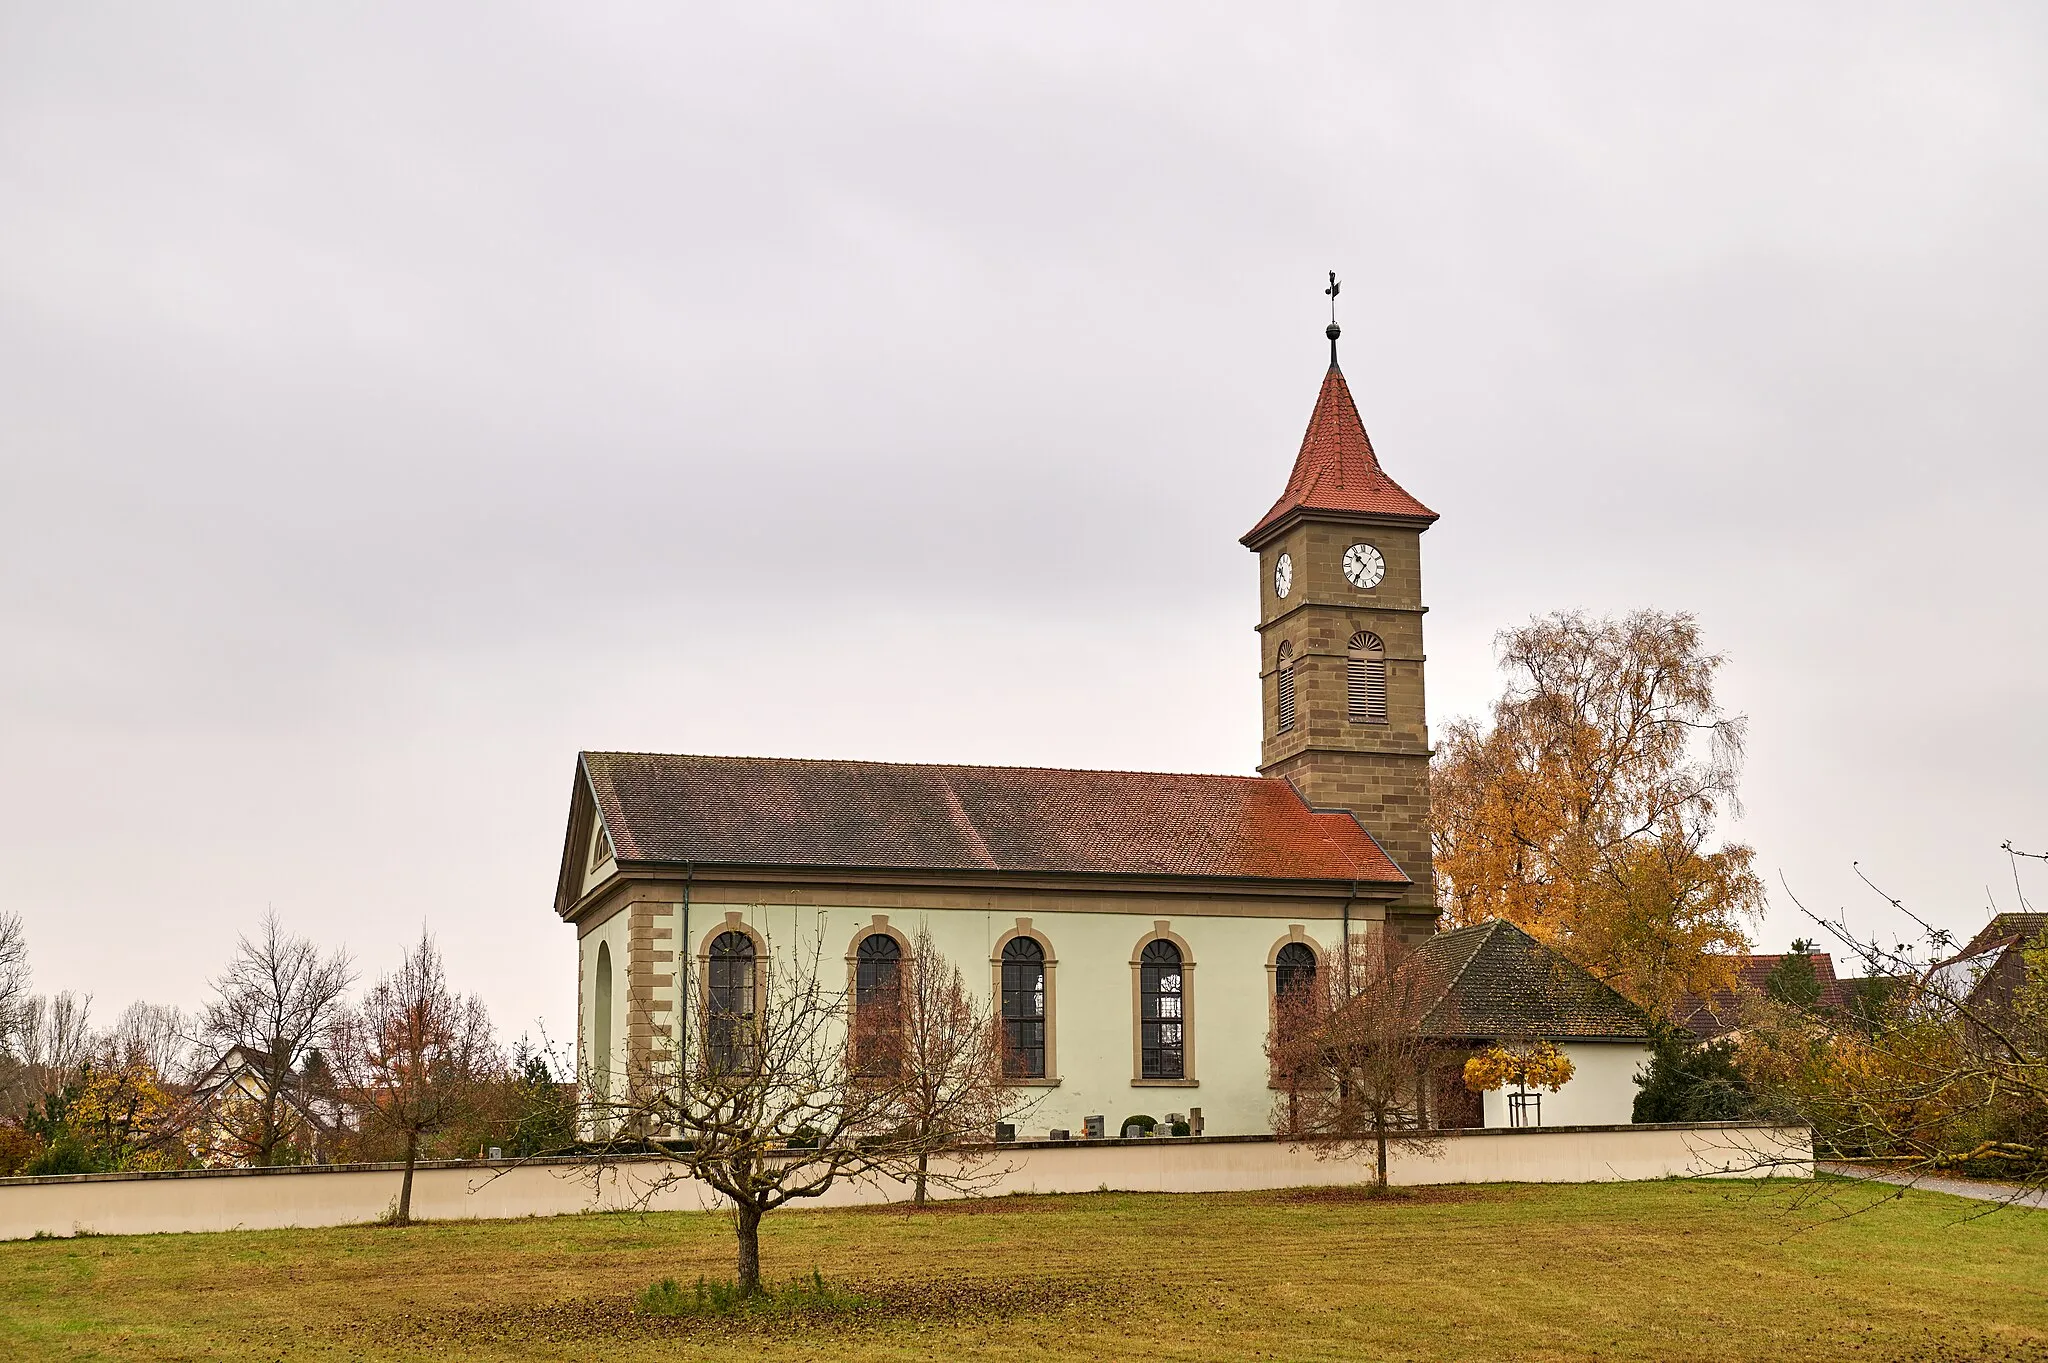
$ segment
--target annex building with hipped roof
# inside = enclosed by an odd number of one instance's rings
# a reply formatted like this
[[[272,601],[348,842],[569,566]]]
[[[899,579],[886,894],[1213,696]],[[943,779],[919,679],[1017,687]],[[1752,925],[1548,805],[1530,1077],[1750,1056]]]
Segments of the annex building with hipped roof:
[[[890,982],[920,928],[998,1006],[1018,1082],[1038,1092],[1024,1126],[1082,1132],[1085,1118],[1196,1112],[1210,1135],[1266,1132],[1274,1096],[1265,1048],[1279,987],[1309,983],[1349,935],[1383,932],[1412,947],[1432,941],[1437,916],[1431,862],[1420,538],[1437,516],[1383,471],[1338,364],[1333,323],[1330,362],[1284,492],[1241,541],[1256,556],[1262,755],[1258,775],[1210,775],[587,751],[576,762],[555,910],[578,933],[578,1063],[584,1085],[613,1093],[691,1037],[691,1007],[743,1015],[758,996],[765,961],[824,958],[859,999]]]

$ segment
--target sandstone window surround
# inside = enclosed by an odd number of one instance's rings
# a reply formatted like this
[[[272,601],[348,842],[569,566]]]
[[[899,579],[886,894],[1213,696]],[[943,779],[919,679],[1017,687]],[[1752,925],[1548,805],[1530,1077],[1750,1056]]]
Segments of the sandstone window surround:
[[[1269,950],[1267,963],[1269,1035],[1276,1035],[1281,1024],[1281,1008],[1283,1000],[1296,995],[1295,991],[1307,991],[1312,1004],[1324,955],[1320,946],[1306,934],[1304,924],[1290,924],[1288,935],[1277,940]],[[1275,1071],[1269,1073],[1269,1087],[1279,1087],[1279,1074]]]
[[[990,960],[992,990],[997,1001],[1013,1072],[1011,1081],[1023,1087],[1055,1087],[1061,1082],[1057,1061],[1057,958],[1049,938],[1033,927],[1031,918],[1021,917],[992,944]]]
[[[735,911],[731,911],[700,940],[698,956],[700,993],[705,1005],[701,1023],[706,1059],[717,1069],[740,1069],[750,1062],[749,1035],[758,1018],[758,1009],[765,992],[769,944]]]
[[[1195,1009],[1193,985],[1195,961],[1187,942],[1172,931],[1169,920],[1155,920],[1153,931],[1138,941],[1131,958],[1132,981],[1133,1085],[1151,1087],[1197,1087],[1193,1022]]]
[[[853,1056],[854,1070],[861,1075],[878,1076],[895,1072],[897,1065],[885,1029],[894,1030],[891,1024],[902,1004],[903,970],[912,957],[911,945],[900,931],[890,926],[886,915],[875,915],[869,924],[859,929],[850,942],[847,957],[849,991],[853,1002],[853,1025],[849,1039],[857,1049],[868,1053]]]

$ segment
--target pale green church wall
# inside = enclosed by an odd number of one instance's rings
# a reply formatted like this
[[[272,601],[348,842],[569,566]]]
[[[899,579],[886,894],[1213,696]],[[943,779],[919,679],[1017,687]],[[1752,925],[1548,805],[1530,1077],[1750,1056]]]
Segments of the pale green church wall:
[[[1268,962],[1296,925],[1319,954],[1331,951],[1341,934],[1340,921],[1291,922],[1275,917],[1076,912],[1047,908],[1029,914],[1030,927],[1051,945],[1050,998],[1053,1086],[1027,1086],[1017,1124],[1022,1139],[1063,1127],[1080,1136],[1084,1116],[1101,1115],[1115,1135],[1123,1118],[1142,1113],[1158,1119],[1200,1107],[1208,1135],[1268,1132],[1272,1098],[1265,1053],[1272,983]],[[845,989],[853,944],[880,916],[907,940],[924,927],[977,996],[987,1000],[995,988],[991,957],[999,940],[1018,925],[1016,913],[965,909],[891,909],[746,904],[694,900],[685,937],[679,903],[663,910],[693,973],[731,912],[762,937],[783,968],[809,968],[814,955],[828,989]],[[1137,1001],[1132,961],[1159,921],[1186,945],[1187,1067],[1192,1083],[1137,1082]],[[616,971],[624,961],[627,912],[616,912],[582,938],[586,1047],[589,1040],[594,963],[599,941],[609,942]],[[614,1072],[622,1069],[624,977],[615,979]],[[679,1005],[684,975],[662,993]],[[1353,931],[1369,927],[1362,911]]]

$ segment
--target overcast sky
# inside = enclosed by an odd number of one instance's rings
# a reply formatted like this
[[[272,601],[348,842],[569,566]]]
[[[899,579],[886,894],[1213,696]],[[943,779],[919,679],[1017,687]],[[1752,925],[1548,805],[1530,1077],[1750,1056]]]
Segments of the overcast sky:
[[[576,753],[580,747],[1248,772],[1258,757],[1254,559],[1236,543],[1283,485],[1325,364],[1323,271],[1342,275],[1345,369],[1388,470],[1444,517],[1424,540],[1432,721],[1481,710],[1495,692],[1494,632],[1554,608],[1695,610],[1752,730],[1743,837],[1775,884],[1759,945],[1779,950],[1804,924],[1776,884],[1882,924],[1852,860],[1934,920],[1968,931],[2015,895],[2001,840],[2048,848],[2048,630],[2041,548],[2048,305],[2048,12],[2038,5],[1365,6],[105,6],[0,0],[0,905],[26,917],[37,988],[91,990],[106,1019],[136,996],[190,1006],[263,908],[382,972],[424,919],[507,1032],[572,1033],[574,936],[550,907]]]

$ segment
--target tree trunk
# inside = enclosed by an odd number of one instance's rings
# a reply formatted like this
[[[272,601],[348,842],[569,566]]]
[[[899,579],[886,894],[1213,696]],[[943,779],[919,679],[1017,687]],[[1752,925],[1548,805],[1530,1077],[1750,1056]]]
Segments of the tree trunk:
[[[1384,1115],[1376,1123],[1376,1190],[1383,1192],[1388,1188],[1388,1143],[1387,1124]]]
[[[761,1292],[759,1244],[759,1227],[762,1215],[760,1209],[750,1203],[742,1202],[736,1206],[736,1232],[738,1244],[738,1287],[743,1295],[751,1296]]]
[[[404,1173],[394,1223],[401,1226],[410,1224],[410,1206],[418,1148],[418,1132],[408,1131]]]
[[[927,1186],[928,1152],[920,1149],[915,1180],[914,1205],[923,1206],[927,1201]]]

